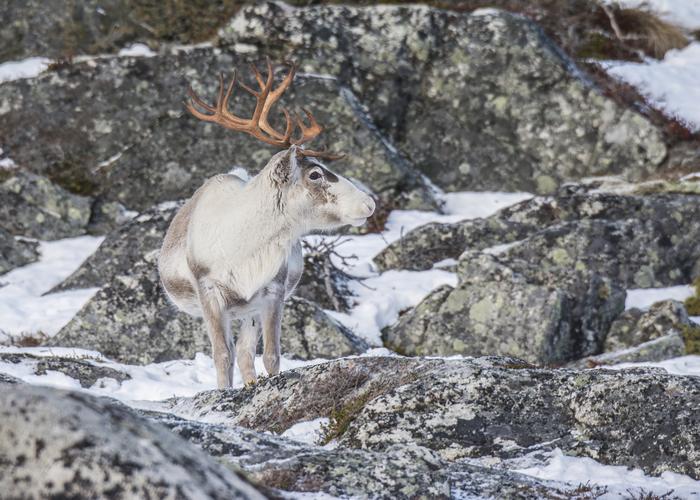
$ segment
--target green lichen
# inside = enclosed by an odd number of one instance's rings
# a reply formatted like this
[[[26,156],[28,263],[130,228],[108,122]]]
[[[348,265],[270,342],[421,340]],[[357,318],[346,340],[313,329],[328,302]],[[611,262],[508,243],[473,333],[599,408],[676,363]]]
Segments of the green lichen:
[[[686,299],[685,306],[688,312],[692,316],[700,316],[700,277],[697,277],[694,282],[693,285],[695,289],[695,295]]]

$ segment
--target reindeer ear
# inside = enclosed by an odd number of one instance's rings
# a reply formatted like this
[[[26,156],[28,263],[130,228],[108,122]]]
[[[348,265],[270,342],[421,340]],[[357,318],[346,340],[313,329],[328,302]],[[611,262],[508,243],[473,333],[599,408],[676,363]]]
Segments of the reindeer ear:
[[[290,148],[274,155],[268,164],[265,168],[268,172],[268,176],[272,184],[276,187],[281,187],[289,183],[294,177],[297,171],[297,166],[298,146],[292,145]]]

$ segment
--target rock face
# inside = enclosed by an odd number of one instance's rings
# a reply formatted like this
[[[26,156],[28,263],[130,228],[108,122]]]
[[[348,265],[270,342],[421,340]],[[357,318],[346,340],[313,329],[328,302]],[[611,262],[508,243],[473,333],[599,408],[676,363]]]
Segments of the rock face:
[[[667,154],[661,135],[644,117],[619,107],[580,79],[577,68],[530,22],[520,16],[499,12],[467,14],[415,6],[361,8],[331,6],[291,9],[272,2],[262,2],[242,9],[220,33],[222,46],[253,45],[258,51],[282,56],[293,50],[305,70],[333,75],[349,86],[368,108],[380,129],[437,184],[446,189],[505,189],[553,193],[560,181],[598,174],[621,173],[635,180],[655,170]]]
[[[22,385],[3,385],[0,394],[0,431],[4,437],[0,442],[0,450],[4,464],[0,471],[0,486],[4,492],[20,492],[29,497],[71,496],[88,498],[123,496],[161,498],[178,496],[184,498],[266,498],[255,487],[164,428],[136,416],[117,403],[83,394]]]
[[[27,240],[18,239],[0,227],[0,275],[1,275],[15,268],[37,261],[40,253],[37,251],[38,243]]]
[[[219,73],[229,74],[234,67],[242,69],[258,56],[207,48],[199,48],[151,57],[121,57],[76,63],[59,70],[45,73],[36,79],[9,82],[0,86],[0,108],[3,118],[0,127],[0,146],[20,165],[26,165],[72,191],[118,202],[130,209],[145,210],[158,202],[186,198],[209,177],[240,165],[257,172],[266,163],[275,151],[252,137],[199,121],[184,111],[182,103],[188,83],[206,100],[213,99],[217,91]],[[341,174],[360,179],[385,202],[395,206],[429,207],[434,203],[422,180],[405,160],[384,142],[349,90],[341,88],[335,80],[310,76],[301,76],[283,99],[289,108],[308,107],[326,128],[323,139],[330,149],[346,152],[346,158],[330,166]],[[243,91],[235,98],[240,113],[249,113],[252,99]],[[92,99],[89,107],[81,105],[86,94]],[[59,150],[51,145],[61,143]]]
[[[654,369],[625,371],[592,370],[586,371],[537,369],[514,358],[483,358],[459,360],[388,358],[359,358],[338,360],[290,371],[262,381],[252,388],[235,391],[212,391],[199,394],[193,398],[175,398],[166,406],[168,410],[188,418],[206,418],[259,430],[283,431],[298,422],[326,416],[338,432],[338,446],[382,452],[398,445],[417,445],[437,452],[442,460],[453,461],[466,457],[493,456],[505,458],[523,455],[547,442],[569,454],[592,457],[604,463],[638,467],[651,474],[673,471],[700,478],[700,458],[698,417],[700,406],[700,382],[697,378],[672,376]]]
[[[384,332],[385,345],[407,355],[454,354],[476,355],[497,354],[517,356],[532,362],[558,365],[582,357],[600,353],[610,325],[624,309],[625,289],[671,286],[690,282],[699,270],[700,226],[697,216],[700,199],[693,195],[636,195],[593,192],[585,185],[567,185],[553,198],[534,198],[505,209],[489,218],[450,224],[431,224],[414,230],[387,248],[375,258],[380,268],[405,267],[418,270],[428,268],[441,259],[458,257],[460,282],[454,290],[447,288],[436,290]],[[664,356],[678,351],[680,344],[678,337],[645,348],[633,356]]]
[[[91,214],[91,200],[86,197],[74,195],[51,183],[49,179],[26,172],[21,171],[0,183],[0,228],[7,230],[12,234],[45,240],[50,240],[75,236],[85,234]]]

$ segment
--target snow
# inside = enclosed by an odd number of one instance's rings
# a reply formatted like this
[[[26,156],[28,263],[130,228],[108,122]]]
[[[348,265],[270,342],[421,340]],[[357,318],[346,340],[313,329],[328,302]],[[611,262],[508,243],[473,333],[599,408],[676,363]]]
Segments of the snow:
[[[50,59],[43,57],[34,57],[19,61],[11,61],[0,64],[0,83],[16,80],[36,77],[46,69],[50,63]]]
[[[158,54],[151,50],[146,44],[136,43],[122,49],[118,53],[119,56],[142,57],[152,57]]]
[[[328,425],[330,419],[321,417],[313,420],[296,423],[281,434],[282,436],[292,440],[311,445],[316,444],[320,441],[323,426]]]
[[[0,323],[0,342],[15,337],[39,334],[50,336],[55,335],[96,292],[97,288],[74,290],[41,296],[46,292],[69,276],[97,248],[104,238],[89,236],[40,243],[41,258],[38,262],[15,269],[0,277]]]
[[[700,376],[700,356],[696,355],[688,355],[657,362],[625,363],[605,366],[606,369],[612,369],[621,370],[626,369],[648,367],[664,369],[668,373],[673,375],[690,376]]]
[[[618,3],[621,7],[628,8],[647,8],[666,21],[686,29],[693,30],[700,29],[700,0],[604,0],[608,3]]]
[[[662,288],[634,289],[627,290],[627,295],[625,303],[625,309],[637,308],[643,310],[647,309],[652,305],[657,302],[665,300],[672,300],[683,301],[695,293],[693,287],[684,285]]]
[[[663,472],[660,477],[647,476],[641,469],[629,469],[623,466],[604,465],[590,458],[566,456],[558,447],[551,454],[547,463],[513,470],[520,473],[543,480],[548,480],[567,483],[574,488],[581,484],[587,484],[607,487],[607,492],[601,496],[596,496],[601,500],[608,500],[635,497],[643,492],[664,495],[673,489],[674,498],[688,498],[692,495],[700,494],[700,482],[684,475],[670,472]]]
[[[661,61],[649,60],[644,63],[618,62],[607,62],[602,64],[609,74],[634,86],[655,106],[687,123],[690,128],[695,131],[700,131],[700,86],[696,83],[700,81],[700,42],[694,42],[683,49],[669,51]]]
[[[515,193],[495,192],[457,192],[444,194],[443,199],[445,204],[444,209],[446,213],[451,214],[458,215],[466,219],[481,218],[487,217],[501,209],[532,198],[533,194],[517,192]]]

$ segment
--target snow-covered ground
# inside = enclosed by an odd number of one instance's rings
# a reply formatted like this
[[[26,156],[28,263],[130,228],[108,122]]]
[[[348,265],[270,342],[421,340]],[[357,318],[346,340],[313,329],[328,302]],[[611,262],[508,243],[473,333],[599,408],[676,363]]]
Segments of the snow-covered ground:
[[[612,61],[601,63],[610,75],[633,85],[645,96],[652,105],[681,120],[693,131],[700,131],[700,65],[700,42],[694,42],[683,49],[669,51],[661,61],[649,59],[642,63]]]

